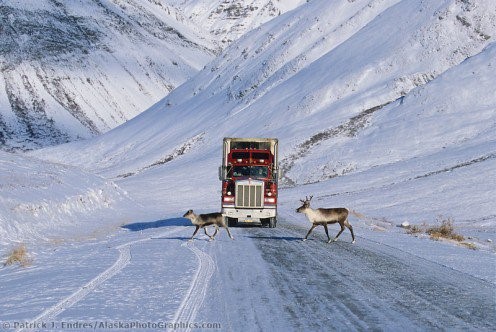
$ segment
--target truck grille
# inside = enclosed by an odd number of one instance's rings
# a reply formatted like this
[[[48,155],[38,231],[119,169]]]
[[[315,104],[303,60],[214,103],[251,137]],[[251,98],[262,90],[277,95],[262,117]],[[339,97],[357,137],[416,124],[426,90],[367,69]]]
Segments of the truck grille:
[[[259,208],[263,207],[263,182],[245,182],[241,183],[236,183],[236,207],[243,208]]]

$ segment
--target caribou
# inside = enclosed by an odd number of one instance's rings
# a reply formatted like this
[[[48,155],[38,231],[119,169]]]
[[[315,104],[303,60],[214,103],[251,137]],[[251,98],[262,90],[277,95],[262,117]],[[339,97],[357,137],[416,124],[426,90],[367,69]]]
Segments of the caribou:
[[[215,237],[220,227],[224,227],[228,234],[231,239],[234,240],[225,222],[224,217],[221,213],[196,214],[192,210],[188,210],[183,216],[183,217],[191,220],[192,224],[196,226],[196,228],[192,236],[188,241],[192,241],[195,235],[196,235],[200,228],[203,228],[205,233],[210,239],[211,242]],[[215,225],[215,231],[212,236],[207,233],[206,227],[211,225]]]
[[[318,226],[321,225],[324,227],[329,243],[337,240],[346,227],[350,230],[352,238],[352,243],[355,243],[355,239],[353,229],[351,225],[347,220],[349,212],[347,208],[322,208],[312,209],[310,206],[310,202],[313,197],[314,196],[310,196],[310,198],[306,197],[305,200],[299,200],[304,204],[296,210],[296,212],[305,214],[309,220],[313,224],[303,240],[306,241],[311,232]],[[341,229],[332,241],[329,236],[327,224],[334,224],[339,222]]]

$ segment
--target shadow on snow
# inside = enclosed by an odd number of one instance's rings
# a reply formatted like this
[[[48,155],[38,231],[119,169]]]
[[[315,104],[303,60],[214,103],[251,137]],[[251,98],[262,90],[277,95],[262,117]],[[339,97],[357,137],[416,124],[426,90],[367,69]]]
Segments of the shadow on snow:
[[[169,218],[171,219],[166,219],[149,222],[140,222],[123,225],[122,228],[127,229],[131,231],[140,231],[153,228],[157,228],[175,226],[191,226],[191,222],[185,218]]]
[[[302,239],[302,237],[284,236],[246,236],[246,237],[254,239],[271,240],[276,240],[295,241],[301,241]]]

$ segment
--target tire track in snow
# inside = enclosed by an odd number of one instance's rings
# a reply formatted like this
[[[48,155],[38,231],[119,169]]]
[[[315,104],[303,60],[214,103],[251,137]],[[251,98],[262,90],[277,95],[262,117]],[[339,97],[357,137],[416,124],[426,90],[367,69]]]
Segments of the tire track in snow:
[[[326,240],[325,234],[319,232],[314,235],[317,241],[307,242],[303,246],[300,240],[303,229],[300,225],[282,223],[282,227],[274,230],[270,237],[261,229],[247,229],[253,238],[259,241],[258,246],[265,261],[272,265],[276,273],[272,276],[289,302],[304,304],[299,311],[292,312],[295,326],[312,326],[321,322],[315,313],[332,311],[338,319],[325,328],[340,330],[354,326],[358,329],[427,330],[449,328],[457,330],[479,329],[485,330],[495,325],[490,314],[494,309],[494,301],[490,296],[493,285],[488,282],[452,269],[435,261],[431,261],[411,253],[358,236],[362,241],[354,245],[341,241],[330,246],[319,243]],[[325,301],[308,302],[308,298],[316,294],[323,297]],[[280,238],[283,244],[278,243],[270,238]],[[328,285],[340,285],[329,291]],[[312,329],[324,329],[326,326],[316,326]],[[313,280],[311,284],[306,285],[306,280]],[[300,274],[306,276],[298,280]],[[309,310],[314,305],[319,308]],[[294,281],[303,279],[304,283]]]
[[[191,241],[185,244],[196,256],[198,261],[198,268],[189,288],[174,316],[172,321],[175,323],[193,323],[198,311],[203,303],[207,293],[209,283],[215,269],[215,264],[211,256],[196,247]],[[184,331],[189,331],[192,329],[188,326]]]
[[[68,309],[85,297],[104,282],[114,276],[130,263],[131,257],[130,247],[134,244],[149,241],[157,236],[131,241],[114,248],[119,250],[119,256],[117,260],[114,264],[81,287],[75,292],[60,301],[55,305],[47,309],[35,318],[33,320],[31,326],[36,326],[36,323],[45,322],[53,319],[61,313]],[[158,236],[163,236],[170,235],[179,231],[183,228],[177,228],[161,234]],[[16,330],[18,332],[23,331],[26,329],[23,328]]]

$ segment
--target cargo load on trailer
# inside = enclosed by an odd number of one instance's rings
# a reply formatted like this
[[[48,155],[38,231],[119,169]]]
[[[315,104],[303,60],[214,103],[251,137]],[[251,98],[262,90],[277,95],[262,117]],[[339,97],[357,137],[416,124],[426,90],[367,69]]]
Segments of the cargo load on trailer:
[[[278,140],[273,138],[223,138],[223,155],[222,164],[219,170],[219,177],[222,182],[222,196],[221,200],[222,214],[226,216],[229,226],[234,226],[240,222],[256,222],[271,228],[276,227],[277,217],[278,175]]]

